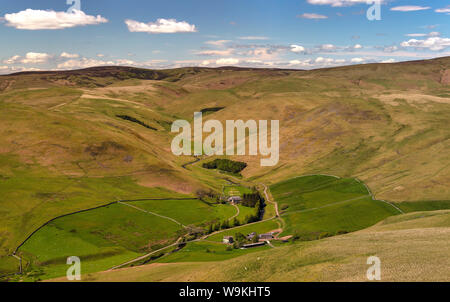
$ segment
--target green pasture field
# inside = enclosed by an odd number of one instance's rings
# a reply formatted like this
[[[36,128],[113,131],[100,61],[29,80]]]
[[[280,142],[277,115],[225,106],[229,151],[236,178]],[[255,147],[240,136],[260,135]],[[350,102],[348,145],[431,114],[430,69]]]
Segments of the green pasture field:
[[[416,201],[400,202],[394,204],[406,213],[421,211],[432,211],[450,209],[450,200],[443,200],[439,201]]]
[[[154,262],[164,263],[185,262],[200,262],[217,261],[221,261],[233,258],[247,254],[255,251],[259,251],[268,249],[271,247],[265,246],[252,249],[235,249],[227,250],[227,245],[208,241],[202,241],[196,242],[188,243],[184,248],[177,252],[163,257]]]
[[[282,217],[286,223],[286,228],[284,228],[283,235],[299,234],[315,239],[323,233],[327,236],[359,230],[370,226],[388,217],[400,213],[394,207],[381,201],[373,200],[364,184],[355,179],[349,178],[338,178],[322,175],[314,175],[294,178],[271,186],[271,192],[282,210]]]
[[[152,200],[133,202],[130,204],[151,212],[170,217],[185,225],[199,225],[215,221],[220,221],[225,220],[235,215],[236,210],[233,206],[226,204],[225,205],[219,204],[212,204],[210,205],[197,199],[190,200]]]

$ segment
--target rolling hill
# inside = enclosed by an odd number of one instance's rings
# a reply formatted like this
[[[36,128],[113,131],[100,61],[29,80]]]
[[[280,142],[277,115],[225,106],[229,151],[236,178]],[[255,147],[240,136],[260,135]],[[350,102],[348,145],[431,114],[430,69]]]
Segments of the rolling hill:
[[[292,199],[284,195],[283,182],[301,175],[318,174],[337,175],[349,183],[317,193],[317,202],[326,203],[331,200],[320,198],[332,192],[333,202],[340,193],[344,200],[361,197],[362,208],[354,204],[339,209],[348,210],[347,217],[366,211],[370,205],[376,213],[371,220],[344,219],[339,222],[311,223],[307,233],[322,232],[357,231],[397,213],[383,201],[374,205],[373,200],[387,200],[406,212],[449,208],[450,192],[450,131],[447,124],[450,119],[450,56],[431,60],[388,64],[370,64],[308,71],[240,68],[184,68],[169,70],[150,70],[127,67],[100,67],[71,71],[31,72],[0,76],[0,259],[0,272],[14,272],[17,268],[17,260],[9,256],[34,232],[56,217],[104,205],[120,200],[163,198],[169,200],[192,197],[199,188],[220,193],[233,177],[204,169],[200,165],[208,158],[176,157],[169,151],[173,135],[170,131],[171,123],[179,118],[192,121],[194,111],[206,112],[205,120],[265,120],[278,119],[280,123],[280,163],[273,168],[261,167],[259,157],[239,156],[231,158],[248,163],[239,181],[248,186],[267,184],[276,200],[288,206],[282,216],[287,222],[286,233],[297,232],[296,221],[307,219],[319,221],[322,217],[292,211],[321,206],[295,203],[301,197],[308,198],[307,192],[296,192]],[[361,187],[351,182],[355,177],[366,184],[372,192],[361,192]],[[357,233],[338,238],[350,238],[368,233]],[[425,229],[424,236],[434,236],[429,229]],[[193,224],[205,221],[194,216]],[[436,234],[437,241],[445,230]],[[389,235],[400,238],[399,232]],[[91,239],[97,243],[104,239]],[[367,193],[372,196],[362,200]],[[130,253],[140,252],[131,248]],[[186,266],[198,267],[199,263]]]

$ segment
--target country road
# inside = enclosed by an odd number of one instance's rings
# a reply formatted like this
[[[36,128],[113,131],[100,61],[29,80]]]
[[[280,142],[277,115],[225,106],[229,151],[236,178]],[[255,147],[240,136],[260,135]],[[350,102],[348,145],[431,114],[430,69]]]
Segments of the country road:
[[[237,212],[235,215],[228,219],[228,221],[230,221],[239,216],[240,212],[240,210],[238,206],[234,204],[232,205],[236,208]]]

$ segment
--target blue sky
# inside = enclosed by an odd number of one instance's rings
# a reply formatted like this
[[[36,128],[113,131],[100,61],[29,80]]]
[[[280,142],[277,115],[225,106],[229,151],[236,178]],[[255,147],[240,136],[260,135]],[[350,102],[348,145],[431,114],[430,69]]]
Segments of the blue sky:
[[[125,0],[80,0],[80,7],[76,6],[76,0],[69,6],[65,0],[2,0],[0,4],[0,35],[2,42],[0,49],[0,74],[25,70],[74,69],[102,65],[127,65],[151,68],[168,68],[186,66],[202,66],[215,67],[225,65],[308,69],[333,66],[377,62],[390,62],[446,56],[450,55],[450,8],[448,1],[398,0],[384,0],[381,6],[381,20],[368,21],[366,12],[371,6],[364,0],[172,0],[159,1]],[[73,6],[74,10],[68,11]]]

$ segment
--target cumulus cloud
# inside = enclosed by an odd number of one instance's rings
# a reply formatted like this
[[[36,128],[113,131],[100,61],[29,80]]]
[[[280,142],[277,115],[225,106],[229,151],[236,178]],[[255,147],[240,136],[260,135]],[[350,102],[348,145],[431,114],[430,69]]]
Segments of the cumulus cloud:
[[[116,66],[120,65],[125,66],[131,66],[150,65],[150,62],[140,63],[131,60],[125,59],[121,59],[105,61],[96,59],[86,58],[77,59],[72,59],[59,64],[57,66],[58,69],[79,69],[100,66]]]
[[[431,8],[432,7],[425,6],[427,7],[423,6],[408,5],[404,6],[399,6],[393,7],[389,10],[393,11],[408,12],[412,11],[416,11],[427,10]]]
[[[450,47],[450,38],[432,37],[429,38],[424,40],[411,39],[407,41],[402,42],[401,45],[402,47],[406,47],[425,48],[434,51],[439,51],[444,49],[448,47]]]
[[[355,44],[353,47],[353,49],[361,49],[362,47],[363,46],[359,44]]]
[[[217,66],[218,65],[223,66],[231,65],[235,65],[239,63],[240,61],[239,59],[231,58],[221,58],[215,62]]]
[[[21,60],[22,63],[27,64],[40,64],[45,63],[49,60],[50,56],[49,54],[44,53],[40,53],[28,52],[25,57],[25,58]]]
[[[290,46],[291,48],[291,52],[297,53],[301,53],[305,52],[305,48],[303,46],[297,45],[292,45]]]
[[[391,58],[386,60],[381,61],[381,63],[394,63],[397,61],[395,59]]]
[[[21,57],[22,56],[16,55],[12,57],[3,61],[4,64],[15,64],[19,62],[20,62]]]
[[[305,13],[303,14],[298,16],[299,18],[310,19],[325,19],[329,18],[327,16],[314,13]]]
[[[60,57],[63,58],[77,58],[80,56],[77,54],[72,54],[65,52],[64,52],[60,54]]]
[[[110,65],[114,65],[114,62],[106,62],[99,60],[84,58],[80,59],[72,59],[67,61],[63,63],[58,64],[57,67],[59,69],[73,69],[86,68],[98,66]]]
[[[62,12],[58,12],[51,10],[39,10],[27,9],[17,13],[5,14],[3,18],[8,26],[24,30],[52,30],[70,28],[78,26],[95,25],[108,22],[108,20],[100,15],[94,16],[86,15],[84,12],[76,10],[72,13]]]
[[[4,64],[11,64],[9,65],[21,63],[26,64],[39,64],[46,63],[51,57],[49,54],[43,53],[28,52],[25,56],[26,57],[19,56],[21,55],[16,55],[10,58],[3,61]]]
[[[361,63],[365,61],[363,58],[352,58],[351,61],[353,63]]]
[[[174,19],[159,19],[155,22],[146,23],[135,21],[136,20],[127,19],[125,22],[130,32],[145,32],[151,34],[174,33],[185,33],[196,32],[197,30],[195,25],[192,25],[184,21],[179,22]]]

